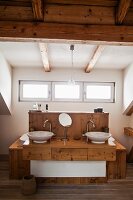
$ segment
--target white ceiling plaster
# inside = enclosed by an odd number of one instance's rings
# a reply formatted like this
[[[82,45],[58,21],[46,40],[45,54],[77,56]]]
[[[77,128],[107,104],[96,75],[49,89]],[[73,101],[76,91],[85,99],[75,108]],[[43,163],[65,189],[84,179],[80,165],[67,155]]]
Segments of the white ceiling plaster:
[[[122,69],[126,68],[129,64],[133,63],[133,47],[131,46],[106,46],[104,50],[99,58],[97,64],[96,62],[95,68],[101,68],[118,69]]]
[[[19,42],[0,42],[0,50],[4,55],[9,64],[14,67],[42,67],[43,63],[42,65],[41,55],[39,49],[38,43]]]
[[[33,42],[0,42],[0,51],[4,54],[5,58],[11,66],[16,67],[43,67],[43,62],[42,64],[41,56],[38,44],[37,42],[31,43]],[[122,69],[126,67],[130,64],[133,63],[133,46],[105,46],[105,48],[98,60],[94,68],[116,69]],[[54,70],[54,68],[70,68],[72,67],[71,56],[70,44],[55,43],[51,43],[49,44],[48,45],[48,57],[51,68]],[[87,65],[89,62],[97,46],[95,45],[79,44],[75,44],[74,47],[73,56],[74,68],[80,68],[84,70]]]

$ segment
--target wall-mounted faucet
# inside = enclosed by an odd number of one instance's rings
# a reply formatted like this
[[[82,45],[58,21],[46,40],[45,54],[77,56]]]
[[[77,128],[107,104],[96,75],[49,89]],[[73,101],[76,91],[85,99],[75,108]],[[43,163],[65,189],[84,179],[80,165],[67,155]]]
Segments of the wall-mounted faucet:
[[[47,118],[44,122],[43,127],[46,127],[47,122],[49,125],[49,131],[52,132],[52,124]]]
[[[96,126],[93,120],[89,120],[87,123],[86,127],[86,131],[89,132],[90,130],[90,123],[94,129]]]

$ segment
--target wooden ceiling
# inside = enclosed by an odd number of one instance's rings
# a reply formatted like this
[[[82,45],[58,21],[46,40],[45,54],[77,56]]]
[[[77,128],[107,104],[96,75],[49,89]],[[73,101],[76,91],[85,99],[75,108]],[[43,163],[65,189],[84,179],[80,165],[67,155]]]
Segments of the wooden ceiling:
[[[59,40],[63,42],[67,42],[69,40],[87,42],[107,43],[117,43],[122,44],[126,42],[131,45],[133,44],[133,4],[132,0],[66,0],[4,0],[0,0],[0,39],[7,39],[18,38],[16,39],[28,38],[32,40],[37,40],[37,39],[42,41]]]
[[[114,25],[118,24],[129,25],[133,25],[133,4],[132,0],[4,0],[0,0],[0,20],[7,21],[9,20],[14,21],[25,21],[29,22],[36,21],[40,21],[44,22],[77,24],[89,24]]]

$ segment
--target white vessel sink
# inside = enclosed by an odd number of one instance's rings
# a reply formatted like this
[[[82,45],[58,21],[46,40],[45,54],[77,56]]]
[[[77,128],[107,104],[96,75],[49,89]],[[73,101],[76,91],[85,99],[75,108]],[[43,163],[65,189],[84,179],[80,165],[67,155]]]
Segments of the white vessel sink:
[[[102,132],[87,132],[86,131],[85,136],[87,136],[87,139],[90,139],[92,143],[96,143],[100,144],[105,143],[105,141],[109,139],[110,136],[111,138],[111,134],[110,133]]]
[[[47,131],[35,131],[31,132],[28,132],[27,134],[30,139],[37,143],[43,143],[50,139],[51,139],[51,138],[54,134],[54,133]]]

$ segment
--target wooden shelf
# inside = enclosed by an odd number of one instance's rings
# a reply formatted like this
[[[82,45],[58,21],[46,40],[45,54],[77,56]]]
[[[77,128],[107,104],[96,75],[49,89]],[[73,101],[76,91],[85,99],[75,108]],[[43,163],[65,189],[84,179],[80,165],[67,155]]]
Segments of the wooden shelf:
[[[129,116],[133,113],[133,104],[128,111],[126,115]]]
[[[129,127],[125,127],[124,130],[124,134],[129,136],[133,136],[133,128]]]

